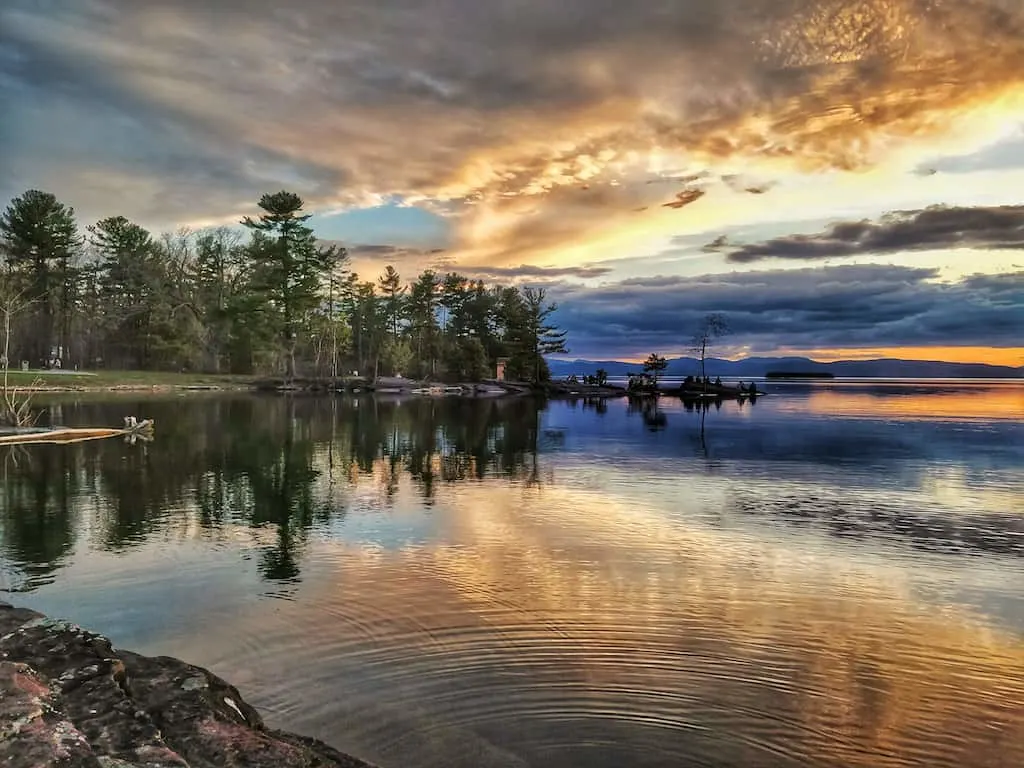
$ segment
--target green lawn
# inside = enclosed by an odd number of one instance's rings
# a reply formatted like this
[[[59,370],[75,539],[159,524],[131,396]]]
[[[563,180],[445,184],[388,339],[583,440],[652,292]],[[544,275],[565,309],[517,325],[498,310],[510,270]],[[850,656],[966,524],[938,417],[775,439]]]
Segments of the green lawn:
[[[121,386],[159,386],[176,387],[209,385],[220,386],[243,386],[252,382],[255,377],[193,373],[182,373],[147,371],[110,371],[106,370],[88,373],[55,373],[47,371],[23,371],[8,371],[8,383],[13,386],[30,386],[34,384],[45,387],[96,388],[107,388]]]

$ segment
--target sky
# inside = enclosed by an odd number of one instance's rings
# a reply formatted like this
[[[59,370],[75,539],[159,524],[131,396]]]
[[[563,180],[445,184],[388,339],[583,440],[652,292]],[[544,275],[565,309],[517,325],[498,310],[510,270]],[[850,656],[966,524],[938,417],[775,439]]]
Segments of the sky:
[[[492,281],[544,286],[569,337],[570,357],[640,359],[649,353],[686,354],[694,328],[706,312],[723,312],[733,330],[717,351],[724,356],[788,353],[825,359],[894,356],[1024,365],[1024,4],[1017,0],[565,0],[217,0],[3,0],[0,14],[0,204],[30,188],[48,190],[75,208],[82,223],[120,214],[156,231],[237,223],[264,193],[286,189],[302,194],[319,237],[346,245],[360,274],[370,279],[391,263],[408,278],[427,266]]]

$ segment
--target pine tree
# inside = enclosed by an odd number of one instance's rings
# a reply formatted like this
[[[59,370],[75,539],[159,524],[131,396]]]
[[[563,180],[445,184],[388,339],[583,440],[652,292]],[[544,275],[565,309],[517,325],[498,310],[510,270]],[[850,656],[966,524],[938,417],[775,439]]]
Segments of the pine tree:
[[[523,291],[525,330],[524,338],[529,342],[534,382],[540,382],[547,378],[548,371],[544,356],[551,354],[561,354],[569,352],[566,343],[566,331],[548,322],[548,318],[557,308],[557,304],[545,304],[546,293],[544,289],[527,288]]]
[[[0,247],[12,272],[21,279],[24,297],[39,314],[29,353],[34,362],[49,360],[52,346],[57,346],[59,355],[66,358],[74,280],[72,262],[82,242],[73,209],[59,202],[53,194],[37,190],[29,190],[13,200],[0,216]]]
[[[438,295],[440,283],[436,274],[428,269],[412,285],[407,302],[408,314],[415,358],[421,375],[432,375],[436,373],[436,364],[439,351],[440,331],[437,317],[439,304]]]
[[[225,227],[201,233],[196,239],[192,278],[195,286],[196,310],[204,329],[203,343],[209,369],[216,373],[220,371],[231,340],[234,300],[239,289],[244,254],[237,234]]]
[[[344,311],[349,319],[353,349],[358,370],[364,373],[372,368],[374,377],[377,375],[383,343],[387,333],[387,324],[381,300],[376,291],[376,284],[372,282],[360,282],[355,274],[350,274],[343,285]]]
[[[383,295],[388,328],[393,341],[397,341],[399,335],[400,323],[403,313],[404,305],[403,298],[407,288],[402,283],[400,275],[393,266],[388,265],[384,274],[377,281]]]
[[[645,373],[652,373],[656,385],[660,375],[666,370],[668,364],[666,358],[662,357],[655,353],[651,354],[644,363],[643,369]]]
[[[98,269],[99,292],[103,305],[105,332],[120,364],[130,360],[137,368],[146,368],[149,362],[150,323],[152,318],[153,300],[161,288],[158,272],[159,264],[155,258],[156,245],[149,231],[121,216],[105,218],[89,228],[90,242],[100,258]]]
[[[466,288],[468,279],[455,273],[448,273],[442,281],[440,301],[443,310],[442,317],[442,324],[445,331],[452,336],[459,336],[465,333],[466,327],[465,307],[467,296]]]
[[[351,335],[349,325],[345,322],[346,308],[350,300],[351,286],[350,278],[351,274],[348,269],[349,257],[346,248],[337,248],[330,256],[322,288],[321,307],[317,317],[317,331],[323,346],[327,348],[329,353],[331,377],[339,376],[340,353],[348,346]]]
[[[335,259],[335,248],[320,249],[311,228],[304,224],[312,215],[301,213],[304,206],[302,198],[291,192],[281,191],[262,196],[258,204],[262,212],[256,219],[245,217],[241,224],[265,237],[254,237],[248,252],[253,277],[251,288],[275,310],[274,325],[285,359],[287,379],[294,378],[296,371],[295,355],[299,332],[307,315],[319,303],[321,280]]]

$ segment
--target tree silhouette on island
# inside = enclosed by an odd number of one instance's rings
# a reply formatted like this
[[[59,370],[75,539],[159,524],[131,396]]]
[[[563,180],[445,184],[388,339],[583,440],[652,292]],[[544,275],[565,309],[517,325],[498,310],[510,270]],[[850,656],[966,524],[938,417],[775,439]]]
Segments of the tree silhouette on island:
[[[699,359],[701,381],[707,382],[706,368],[706,359],[710,350],[719,338],[729,334],[730,330],[724,315],[720,313],[710,313],[704,317],[694,334],[692,338],[692,350]]]

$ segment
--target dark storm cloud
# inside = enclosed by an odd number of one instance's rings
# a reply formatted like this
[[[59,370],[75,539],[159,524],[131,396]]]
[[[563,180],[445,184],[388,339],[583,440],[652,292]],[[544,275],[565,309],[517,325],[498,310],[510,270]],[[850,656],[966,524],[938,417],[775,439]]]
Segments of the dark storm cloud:
[[[736,263],[748,263],[770,258],[801,260],[809,260],[872,254],[884,255],[902,252],[965,248],[984,249],[1024,249],[1024,206],[976,207],[956,207],[936,206],[922,210],[892,213],[875,222],[865,220],[834,223],[823,232],[809,235],[791,235],[734,247],[722,237],[704,247],[704,251],[725,251],[727,260]]]
[[[778,270],[691,277],[638,278],[595,287],[560,285],[549,292],[559,301],[558,320],[569,332],[573,355],[634,355],[642,349],[685,351],[689,337],[707,312],[725,313],[733,330],[729,344],[767,352],[779,348],[869,348],[911,346],[1020,346],[1024,327],[1024,272],[973,276],[954,283],[937,282],[938,270],[876,265],[850,265],[833,267]]]
[[[478,0],[300,0],[286,5],[274,0],[5,0],[0,11],[0,94],[5,160],[0,197],[44,184],[91,216],[122,212],[151,222],[224,216],[271,188],[292,187],[318,206],[359,202],[376,193],[456,200],[531,194],[587,179],[606,182],[611,162],[631,152],[659,148],[705,158],[757,155],[791,159],[801,166],[853,167],[871,160],[874,135],[925,135],[943,128],[945,114],[981,103],[1020,83],[1024,69],[1024,8],[1003,0],[708,0],[634,4],[604,0]]]

